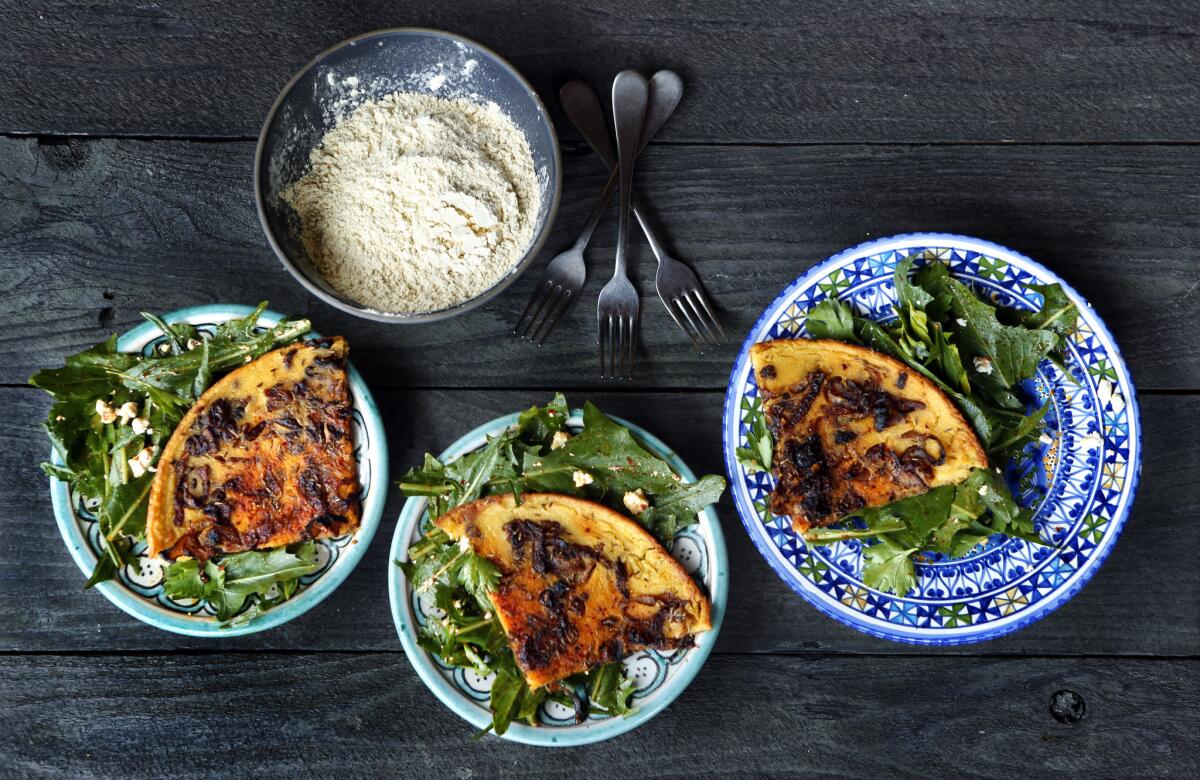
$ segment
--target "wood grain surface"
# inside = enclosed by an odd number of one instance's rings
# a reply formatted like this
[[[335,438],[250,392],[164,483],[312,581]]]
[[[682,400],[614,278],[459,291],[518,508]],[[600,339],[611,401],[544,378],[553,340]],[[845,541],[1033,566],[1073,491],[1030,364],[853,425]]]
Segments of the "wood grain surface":
[[[544,96],[552,96],[564,80],[580,76],[604,83],[623,67],[678,69],[688,84],[688,97],[662,135],[668,141],[795,143],[855,142],[1197,140],[1200,17],[1191,3],[1154,0],[1149,2],[980,0],[945,2],[869,0],[693,2],[618,0],[583,5],[569,0],[430,2],[358,0],[168,3],[121,0],[99,3],[73,1],[48,4],[5,2],[5,50],[0,63],[0,132],[254,138],[269,107],[293,73],[323,49],[347,37],[384,27],[415,26],[448,29],[478,40],[512,61]]]
[[[1033,767],[1038,775],[1150,776],[1197,771],[1193,724],[1169,715],[1200,704],[1192,663],[1162,659],[973,659],[862,657],[713,656],[676,704],[628,735],[596,745],[565,749],[539,749],[493,740],[471,743],[471,728],[430,695],[402,654],[214,654],[186,655],[0,658],[8,716],[0,722],[0,739],[22,748],[11,769],[33,775],[121,775],[203,777],[228,773],[277,776],[545,777],[622,775],[691,777],[812,776],[868,777],[1015,776]],[[1074,723],[1055,719],[1050,702],[1060,692],[1082,702],[1086,715]]]
[[[497,0],[428,3],[336,0],[0,2],[0,566],[0,777],[646,777],[965,776],[1195,777],[1200,771],[1200,530],[1196,507],[1200,460],[1200,190],[1200,14],[1191,2],[737,0],[728,2]],[[831,253],[888,234],[929,230],[965,233],[1005,244],[1046,264],[1079,290],[1114,332],[1140,393],[1145,454],[1139,498],[1113,554],[1079,595],[1045,619],[1009,637],[957,648],[923,649],[870,638],[824,617],[780,582],[752,546],[728,498],[718,508],[730,552],[731,590],[722,636],[700,675],[666,711],[627,736],[585,748],[546,750],[481,739],[425,688],[402,653],[388,609],[389,546],[403,498],[392,491],[373,545],[343,586],[310,613],[269,632],[212,641],[171,635],[140,624],[91,591],[58,535],[40,462],[50,448],[39,427],[49,399],[25,383],[30,374],[139,321],[138,311],[268,299],[276,310],[310,318],[322,333],[344,333],[385,417],[394,480],[426,450],[439,451],[471,427],[566,390],[656,432],[698,472],[723,472],[719,419],[730,365],[748,328],[785,285]],[[261,233],[252,196],[253,141],[279,88],[316,53],[343,38],[387,26],[430,26],[473,37],[512,61],[550,104],[564,147],[564,187],[559,219],[536,269],[480,310],[435,326],[392,327],[349,318],[314,300],[283,270]],[[507,336],[544,263],[581,228],[605,172],[564,119],[553,96],[566,78],[585,77],[601,89],[623,67],[677,69],[687,85],[684,102],[639,163],[638,187],[671,251],[695,267],[718,305],[730,342],[698,356],[653,298],[653,259],[637,238],[631,267],[644,296],[639,376],[630,384],[605,385],[594,374],[594,299],[610,268],[616,230],[609,216],[596,234],[584,298],[540,351]]]

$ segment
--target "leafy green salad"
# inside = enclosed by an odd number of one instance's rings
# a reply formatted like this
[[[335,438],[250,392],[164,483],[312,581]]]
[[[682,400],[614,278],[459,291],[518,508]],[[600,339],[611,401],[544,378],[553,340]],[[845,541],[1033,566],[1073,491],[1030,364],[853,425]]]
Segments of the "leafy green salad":
[[[1017,504],[1001,469],[1042,436],[1049,401],[1034,409],[1021,385],[1034,377],[1043,358],[1065,366],[1065,349],[1079,313],[1060,284],[1027,285],[1044,299],[1039,311],[1005,309],[980,298],[971,288],[951,276],[946,265],[934,261],[911,273],[918,254],[898,262],[895,271],[895,320],[885,325],[856,315],[848,303],[829,297],[808,311],[807,330],[812,338],[834,339],[870,348],[896,358],[937,385],[960,409],[977,434],[993,468],[975,470],[959,485],[947,485],[880,507],[859,510],[833,528],[809,528],[804,539],[818,545],[853,538],[864,539],[864,582],[870,587],[903,595],[916,586],[914,559],[924,554],[963,555],[998,532],[1044,545],[1034,527],[1032,511]],[[753,414],[748,446],[737,450],[738,460],[748,469],[770,472],[773,441],[761,408]]]
[[[405,495],[426,497],[428,518],[436,518],[455,507],[483,497],[505,493],[548,492],[587,498],[633,517],[666,546],[671,543],[677,531],[698,521],[698,512],[718,500],[726,484],[721,476],[707,475],[692,483],[684,483],[667,462],[645,450],[629,429],[606,416],[589,402],[583,408],[583,429],[575,433],[566,426],[570,413],[564,396],[558,393],[548,404],[523,411],[515,425],[472,452],[445,463],[427,453],[423,465],[408,472],[399,484]],[[453,541],[448,535],[430,524],[422,538],[408,549],[408,561],[396,561],[415,591],[430,599],[443,617],[425,620],[417,635],[421,647],[451,666],[471,669],[482,676],[495,675],[489,698],[493,719],[486,729],[502,735],[513,721],[536,725],[538,708],[549,699],[574,709],[577,723],[593,712],[621,717],[632,712],[633,685],[620,662],[610,663],[537,690],[530,689],[518,667],[488,593],[496,591],[501,573],[490,561]],[[648,505],[634,516],[622,500],[626,493],[641,490]]]
[[[270,328],[259,328],[258,321],[268,303],[262,302],[250,315],[218,324],[209,336],[187,323],[169,324],[151,313],[141,314],[166,337],[150,355],[117,351],[117,336],[66,359],[63,367],[36,372],[29,382],[51,394],[54,400],[43,426],[61,463],[41,463],[44,473],[65,483],[97,520],[104,550],[84,588],[112,579],[124,566],[138,567],[139,544],[144,537],[148,500],[160,452],[179,422],[206,389],[222,375],[304,335],[311,327],[308,320],[285,320]],[[182,557],[165,570],[163,588],[171,599],[207,599],[218,620],[242,624],[296,593],[301,577],[319,569],[315,544],[309,542],[279,549],[236,553],[204,562]]]

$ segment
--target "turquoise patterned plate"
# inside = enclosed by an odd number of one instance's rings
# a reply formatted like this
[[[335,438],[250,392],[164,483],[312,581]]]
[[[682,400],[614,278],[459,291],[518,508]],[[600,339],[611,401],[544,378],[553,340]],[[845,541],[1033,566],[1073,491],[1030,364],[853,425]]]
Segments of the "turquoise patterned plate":
[[[699,515],[699,523],[679,533],[670,552],[709,593],[712,607],[712,630],[698,636],[694,648],[666,653],[645,650],[625,660],[626,671],[638,686],[633,699],[636,712],[628,717],[592,717],[576,726],[571,709],[549,701],[539,712],[539,727],[514,722],[502,738],[525,744],[566,747],[602,741],[630,731],[666,708],[691,682],[710,653],[722,623],[728,590],[728,560],[718,516],[711,506]],[[415,594],[398,566],[392,566],[389,576],[389,593],[394,621],[405,653],[423,681],[446,706],[479,730],[492,721],[488,705],[491,678],[482,678],[470,671],[448,667],[418,646],[416,630],[434,611],[433,605]],[[427,519],[425,498],[408,498],[400,514],[391,549],[391,560],[407,560],[407,548],[419,539]],[[517,421],[518,413],[496,419],[468,433],[440,454],[443,462],[457,458],[486,444],[487,437],[499,434]],[[646,449],[666,460],[685,481],[695,481],[694,472],[660,440],[638,426],[619,418],[612,418],[630,429]],[[567,426],[579,430],[583,424],[580,411],[573,412]]]
[[[162,577],[166,562],[158,558],[140,557],[138,567],[130,566],[120,571],[114,580],[97,584],[96,589],[123,611],[144,622],[167,631],[194,636],[234,636],[258,632],[281,625],[308,611],[331,593],[348,576],[363,555],[374,534],[382,513],[387,487],[387,444],[376,405],[359,373],[351,366],[348,371],[353,407],[352,417],[355,455],[362,492],[362,522],[354,534],[317,543],[322,568],[302,579],[300,589],[292,598],[246,624],[224,628],[205,604],[191,601],[177,602],[163,594]],[[90,575],[103,548],[95,519],[79,497],[71,493],[66,484],[51,477],[50,486],[55,518],[66,545],[85,576]],[[178,310],[162,317],[168,323],[186,321],[202,329],[253,312],[253,306],[215,304]],[[147,322],[121,335],[117,348],[128,352],[153,350],[162,339],[161,330]],[[271,327],[281,319],[282,315],[266,310],[258,322]],[[51,459],[62,463],[55,452]]]
[[[1137,486],[1141,457],[1139,415],[1134,387],[1111,333],[1082,297],[1042,265],[1002,246],[960,235],[911,234],[882,239],[851,248],[824,261],[790,285],[765,311],[746,338],[731,375],[723,416],[724,454],[735,505],[754,544],[778,575],[809,602],[834,619],[873,636],[914,644],[953,645],[980,641],[1013,632],[1047,615],[1079,591],[1109,554],[1125,522]],[[894,266],[900,259],[921,252],[926,262],[945,262],[954,275],[1001,305],[1027,309],[1040,307],[1041,297],[1027,285],[1060,282],[1081,311],[1064,371],[1044,360],[1033,390],[1052,403],[1042,444],[1006,470],[1011,485],[1031,475],[1036,488],[1017,498],[1036,508],[1035,525],[1048,547],[998,535],[962,557],[917,564],[918,587],[899,597],[869,588],[862,582],[863,552],[858,540],[811,548],[792,530],[789,519],[772,515],[766,508],[773,481],[769,475],[748,473],[736,460],[735,449],[746,445],[747,415],[761,403],[748,355],[751,345],[765,340],[805,336],[805,312],[830,295],[850,303],[858,313],[881,322],[892,319]]]

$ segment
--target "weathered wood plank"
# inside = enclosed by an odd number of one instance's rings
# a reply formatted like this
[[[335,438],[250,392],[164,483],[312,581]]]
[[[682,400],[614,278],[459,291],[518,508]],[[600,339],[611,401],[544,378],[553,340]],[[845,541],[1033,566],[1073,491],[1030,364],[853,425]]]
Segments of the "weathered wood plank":
[[[847,246],[891,233],[933,229],[981,235],[1040,258],[1081,290],[1114,330],[1141,388],[1200,388],[1200,354],[1183,323],[1200,319],[1200,265],[1194,257],[1200,242],[1200,159],[1189,147],[1055,146],[857,147],[659,147],[647,153],[639,182],[676,254],[694,264],[715,298],[731,337],[739,340],[779,291],[812,264]],[[534,269],[489,305],[442,324],[401,327],[357,320],[318,302],[293,281],[270,252],[255,215],[251,189],[252,144],[101,140],[42,146],[32,139],[0,139],[0,383],[22,383],[30,373],[137,321],[139,309],[164,310],[213,301],[253,302],[267,297],[278,310],[313,317],[321,331],[351,336],[356,362],[375,386],[510,387],[604,386],[594,373],[594,300],[609,268],[615,229],[606,222],[598,232],[585,296],[541,350],[507,337],[549,256],[573,239],[603,182],[600,163],[585,154],[568,158],[563,206],[554,235]],[[634,245],[633,273],[644,293],[643,346],[635,387],[724,389],[737,342],[698,357],[653,296],[653,260],[641,242]]]
[[[442,28],[473,37],[511,59],[543,96],[552,97],[563,80],[583,75],[602,88],[620,67],[677,68],[688,83],[688,97],[662,135],[667,140],[732,142],[1196,140],[1200,87],[1193,75],[1200,66],[1200,20],[1187,3],[1101,1],[1040,3],[1036,13],[1019,0],[980,0],[951,4],[781,0],[679,5],[668,0],[615,0],[598,7],[557,0],[519,3],[485,0],[454,3],[317,2],[105,3],[62,2],[8,6],[0,51],[0,132],[254,137],[275,95],[297,68],[338,39],[397,24]]]
[[[306,650],[392,650],[398,647],[386,597],[390,541],[403,499],[393,491],[377,536],[363,561],[337,592],[307,615],[275,630],[242,638],[218,640],[193,639],[162,633],[129,618],[96,593],[82,592],[83,576],[69,556],[55,527],[44,480],[35,466],[48,450],[37,424],[47,404],[34,390],[0,390],[7,423],[0,435],[0,513],[6,533],[0,534],[0,651],[137,651],[196,648]],[[1200,396],[1150,396],[1143,399],[1146,459],[1138,502],[1124,535],[1095,579],[1068,604],[1044,620],[1010,637],[945,652],[975,654],[1135,655],[1200,656],[1200,573],[1194,565],[1194,550],[1200,547],[1200,524],[1195,523],[1192,485],[1200,467]],[[929,653],[862,635],[821,615],[782,584],[751,545],[728,499],[719,507],[730,553],[731,596],[719,652],[846,653]],[[544,399],[543,392],[453,391],[378,392],[390,440],[393,478],[399,475],[427,449],[439,451],[471,427]],[[722,395],[710,392],[663,394],[591,394],[604,410],[642,423],[662,437],[697,471],[722,473],[719,418]],[[571,400],[580,404],[587,396],[576,393]]]
[[[598,776],[618,766],[631,776],[717,777],[722,776],[1008,776],[1029,771],[1106,776],[1195,776],[1200,748],[1194,721],[1200,704],[1199,661],[1022,659],[852,658],[713,656],[690,687],[667,710],[628,735],[581,749],[535,750],[490,737],[472,743],[470,728],[427,691],[401,653],[380,654],[25,657],[0,657],[6,712],[0,731],[0,772],[14,776],[135,776],[139,777],[383,775],[518,777]],[[1077,694],[1087,711],[1081,720],[1066,724],[1052,716],[1050,701],[1060,690]]]

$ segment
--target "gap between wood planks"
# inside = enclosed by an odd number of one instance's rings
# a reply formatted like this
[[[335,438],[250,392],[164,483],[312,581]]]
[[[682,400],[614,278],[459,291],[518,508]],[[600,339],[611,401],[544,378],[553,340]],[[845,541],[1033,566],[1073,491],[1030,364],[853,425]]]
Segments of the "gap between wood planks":
[[[1050,140],[1040,141],[993,139],[898,140],[782,141],[746,141],[653,140],[650,146],[669,147],[797,148],[812,147],[928,147],[932,146],[1027,147],[1150,146],[1177,146],[1184,147],[1200,145],[1199,139],[1118,139]],[[0,139],[35,139],[40,143],[113,140],[154,142],[235,143],[258,142],[258,135],[239,135],[221,136],[120,133],[70,133],[2,131]],[[590,147],[580,141],[560,139],[561,150],[566,154],[592,154]]]
[[[910,652],[893,652],[819,651],[815,652],[770,650],[757,652],[711,650],[711,655],[728,658],[745,657],[771,657],[817,659],[955,659],[968,658],[998,661],[1020,659],[1067,660],[1071,661],[1102,660],[1158,661],[1183,662],[1200,661],[1200,654],[1153,654],[1087,653],[1073,654],[1011,651],[998,653],[980,652],[944,652],[950,648],[913,646]],[[393,649],[368,649],[252,648],[241,649],[219,648],[186,648],[103,650],[0,650],[0,658],[45,657],[112,657],[217,656],[227,657],[236,656],[348,655],[373,656],[407,655],[400,647]],[[968,646],[961,646],[953,650],[962,650]],[[987,642],[974,645],[980,647]]]

